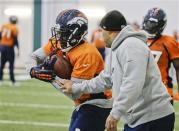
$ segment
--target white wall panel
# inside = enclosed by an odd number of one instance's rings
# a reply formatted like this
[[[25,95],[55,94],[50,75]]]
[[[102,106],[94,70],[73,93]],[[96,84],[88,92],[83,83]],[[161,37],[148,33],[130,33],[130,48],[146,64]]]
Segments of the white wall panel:
[[[165,30],[165,33],[172,34],[173,30],[174,30],[178,29],[179,32],[179,1],[179,0],[98,0],[97,2],[94,0],[79,0],[79,3],[84,5],[93,4],[95,3],[95,6],[103,7],[108,11],[115,9],[120,11],[125,15],[127,20],[130,22],[136,21],[140,23],[142,23],[143,16],[144,16],[149,8],[155,7],[159,7],[163,9],[164,9],[167,14],[168,21],[167,26]]]
[[[121,11],[125,16],[127,20],[127,21],[132,22],[137,21],[140,25],[142,22],[142,20],[148,9],[154,7],[159,7],[163,8],[166,12],[168,17],[168,21],[167,26],[164,32],[171,35],[175,29],[179,31],[179,0],[43,0],[42,11],[42,43],[46,43],[51,34],[50,33],[50,27],[55,23],[55,19],[57,15],[61,10],[69,8],[77,8],[79,9],[84,8],[88,9],[97,8],[105,10],[107,12],[115,9]],[[89,31],[88,38],[89,40],[92,31],[97,27],[97,23],[99,22],[101,18],[97,18],[89,17]],[[97,14],[100,12],[96,12],[95,16]]]
[[[62,10],[70,8],[76,8],[77,6],[77,2],[65,0],[43,0],[42,5],[42,37],[41,35],[42,41],[42,45],[46,43],[47,43],[48,40],[51,36],[51,27],[55,25],[55,20],[57,16]]]

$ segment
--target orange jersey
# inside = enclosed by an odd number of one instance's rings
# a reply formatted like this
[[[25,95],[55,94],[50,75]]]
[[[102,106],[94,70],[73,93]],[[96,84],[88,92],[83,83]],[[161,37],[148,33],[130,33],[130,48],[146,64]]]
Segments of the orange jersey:
[[[76,47],[70,50],[68,54],[67,55],[73,67],[73,70],[71,76],[75,78],[81,79],[85,79],[87,80],[92,78],[99,74],[104,68],[104,63],[102,58],[100,54],[96,48],[92,45],[87,43],[82,43],[84,44],[79,45]],[[75,102],[77,105],[87,100],[89,100],[90,96],[90,94],[85,94],[75,101]],[[106,98],[111,98],[111,91],[106,91],[105,94]]]
[[[90,79],[94,77],[95,75],[99,74],[102,69],[103,71],[104,65],[104,63],[102,58],[97,49],[93,46],[87,43],[84,43],[74,48],[67,54],[73,67],[73,71],[71,76],[76,78],[85,79]]]
[[[104,65],[104,63],[102,58],[97,49],[93,46],[87,43],[85,43],[83,44],[78,46],[70,50],[70,51],[67,55],[68,59],[69,57],[70,62],[73,67],[73,71],[71,76],[76,78],[85,79],[90,79],[94,77],[95,75],[99,74],[102,69],[103,71]],[[43,49],[46,55],[49,55],[53,50],[54,52],[54,47],[52,45],[50,39],[48,42],[44,47],[43,45]],[[62,53],[60,50],[59,53]]]
[[[153,54],[158,65],[161,73],[163,83],[169,88],[170,80],[168,78],[169,74],[167,73],[169,73],[170,63],[175,59],[179,59],[179,47],[177,43],[173,37],[171,37],[163,35],[164,36],[162,36],[157,40],[156,41],[152,40],[148,40],[148,44],[150,48],[151,49]]]
[[[6,24],[2,26],[0,31],[1,33],[1,37],[0,44],[3,45],[11,47],[15,46],[14,45],[14,37],[17,37],[18,33],[18,29],[17,29],[16,25],[12,24]]]
[[[71,76],[75,78],[81,79],[85,79],[87,80],[92,78],[99,74],[104,68],[104,63],[102,58],[100,54],[96,48],[92,45],[87,43],[82,43],[84,44],[79,45],[72,49],[67,53],[67,57],[73,67],[72,73]],[[44,51],[46,55],[49,55],[54,49],[51,43],[51,40],[49,40],[49,41],[43,48]],[[75,100],[75,104],[78,105],[83,102],[90,99],[90,94],[83,94],[79,99]],[[105,90],[105,97],[107,98],[111,98],[112,96],[111,90],[107,90],[106,92]],[[61,55],[62,55],[62,52],[61,51],[57,52]]]
[[[95,48],[104,48],[105,47],[105,43],[102,36],[102,32],[99,28],[98,30],[95,30],[92,35],[92,41],[91,39],[92,43],[93,44],[97,47]]]

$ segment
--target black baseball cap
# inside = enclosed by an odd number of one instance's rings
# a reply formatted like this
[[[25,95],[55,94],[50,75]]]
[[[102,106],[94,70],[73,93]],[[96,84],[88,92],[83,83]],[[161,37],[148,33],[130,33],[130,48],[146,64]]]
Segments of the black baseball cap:
[[[110,31],[121,31],[127,24],[125,17],[120,12],[116,10],[115,10],[108,12],[102,19],[100,23],[100,27],[105,30]]]

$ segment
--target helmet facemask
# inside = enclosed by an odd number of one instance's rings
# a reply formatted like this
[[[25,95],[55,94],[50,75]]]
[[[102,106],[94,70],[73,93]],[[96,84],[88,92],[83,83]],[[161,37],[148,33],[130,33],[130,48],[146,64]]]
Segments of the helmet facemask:
[[[61,12],[60,12],[56,19],[56,23],[55,27],[52,28],[52,37],[54,37],[60,43],[61,51],[66,52],[67,52],[73,48],[74,47],[84,42],[85,38],[85,36],[87,33],[88,24],[88,20],[84,14],[78,10],[74,9],[68,9]]]
[[[166,25],[167,21],[166,15],[164,11],[162,9],[158,8],[153,8],[149,10],[144,19],[143,23],[143,27],[142,27],[148,34],[148,38],[157,38],[161,36],[161,34],[163,31]]]
[[[80,27],[80,26],[76,24],[71,24],[73,25],[69,25],[65,27],[61,27],[57,25],[56,26],[52,28],[52,37],[53,37],[58,41],[60,41],[60,45],[61,49],[63,52],[67,52],[71,49],[79,44],[83,41],[85,36],[87,33],[87,27],[83,26]],[[55,44],[57,44],[56,42]]]
[[[52,26],[51,31],[52,36],[50,40],[51,42],[52,47],[55,49],[61,49],[61,45],[59,43],[59,38],[58,40],[59,36],[56,36],[59,34],[57,29],[59,28],[53,27]]]
[[[147,20],[149,21],[145,21],[143,25],[143,29],[148,33],[148,37],[151,38],[156,38],[154,37],[160,36],[164,29],[166,25],[166,24],[167,23],[160,23],[153,21]],[[165,25],[161,25],[164,24],[165,24]]]

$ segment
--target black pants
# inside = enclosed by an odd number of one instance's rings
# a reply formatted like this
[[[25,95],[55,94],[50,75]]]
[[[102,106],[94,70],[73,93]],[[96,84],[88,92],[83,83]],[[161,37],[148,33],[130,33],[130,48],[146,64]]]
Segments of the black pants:
[[[104,131],[105,127],[105,123],[108,116],[110,112],[111,108],[102,108],[92,105],[82,105],[78,111],[75,110],[72,115],[71,120],[69,131],[78,131],[76,130],[83,131]]]
[[[0,62],[0,80],[3,80],[3,70],[6,63],[7,62],[9,62],[9,70],[10,78],[13,83],[15,82],[14,73],[14,61],[15,57],[14,48],[9,47],[5,46],[0,46],[0,51],[1,55]]]
[[[155,120],[145,123],[133,128],[131,128],[127,125],[124,126],[124,131],[173,131],[174,129],[175,118],[175,114],[173,114],[175,113],[171,114],[162,118]]]

